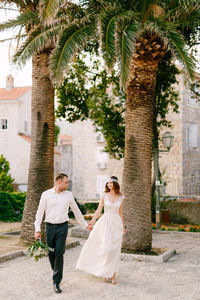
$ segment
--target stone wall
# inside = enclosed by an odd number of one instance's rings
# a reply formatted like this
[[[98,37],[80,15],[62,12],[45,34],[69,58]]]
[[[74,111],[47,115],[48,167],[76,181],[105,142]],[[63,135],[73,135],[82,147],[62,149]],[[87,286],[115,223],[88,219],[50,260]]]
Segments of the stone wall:
[[[168,130],[174,137],[173,144],[169,152],[159,152],[159,163],[163,181],[167,182],[166,183],[166,188],[165,192],[167,195],[171,195],[175,196],[179,194],[179,189],[182,188],[182,167],[183,163],[182,152],[182,114],[183,96],[182,91],[184,86],[183,77],[184,76],[180,75],[178,77],[179,84],[176,88],[179,92],[179,96],[181,100],[179,102],[179,114],[175,113],[170,109],[166,119],[172,123],[172,128],[162,128],[160,134],[160,138]],[[161,141],[159,147],[159,148],[164,150],[164,147]]]
[[[167,119],[172,122],[172,127],[168,129],[163,127],[160,136],[166,131],[170,131],[174,136],[174,141],[169,153],[164,153],[160,152],[160,157],[159,159],[162,178],[166,183],[165,194],[171,196],[197,196],[200,191],[196,183],[193,185],[191,177],[197,176],[199,178],[195,178],[195,182],[200,179],[200,115],[200,102],[191,101],[190,92],[188,88],[185,75],[182,72],[177,79],[180,82],[176,88],[179,92],[180,101],[178,102],[179,106],[179,113],[177,114],[170,110],[167,116]],[[188,140],[189,136],[188,129],[189,124],[197,126],[197,135],[198,135],[196,147],[190,148],[188,146]],[[162,148],[161,143],[159,148]]]
[[[200,224],[200,202],[180,202],[174,201],[176,202],[169,202],[167,205],[167,207],[169,214],[170,223],[179,224],[187,224],[185,223],[192,224]]]

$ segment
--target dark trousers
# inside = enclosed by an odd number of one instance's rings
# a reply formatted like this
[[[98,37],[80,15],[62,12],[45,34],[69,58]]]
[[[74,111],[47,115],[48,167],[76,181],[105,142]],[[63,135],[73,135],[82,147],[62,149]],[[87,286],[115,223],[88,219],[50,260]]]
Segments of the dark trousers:
[[[68,222],[67,222],[60,224],[56,224],[46,223],[46,231],[47,243],[48,247],[52,248],[55,250],[53,251],[49,251],[49,259],[53,273],[53,283],[57,283],[58,285],[61,281],[63,276],[63,263],[64,261],[63,256],[65,252],[67,234],[68,230]]]

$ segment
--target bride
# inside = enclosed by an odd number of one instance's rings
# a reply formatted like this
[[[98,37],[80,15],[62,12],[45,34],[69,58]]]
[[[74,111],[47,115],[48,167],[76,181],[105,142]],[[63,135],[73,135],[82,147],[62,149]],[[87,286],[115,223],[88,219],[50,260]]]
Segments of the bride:
[[[116,284],[116,273],[119,268],[122,239],[124,232],[126,235],[126,229],[123,224],[122,206],[124,198],[120,192],[120,186],[117,177],[113,176],[107,180],[105,187],[105,192],[101,196],[99,205],[90,223],[89,224],[92,231],[91,232],[88,239],[85,243],[83,247],[79,258],[77,262],[76,268],[80,269],[99,277],[103,277],[106,283],[110,277],[112,284]],[[104,213],[95,224],[96,219],[98,218],[102,211],[104,206]]]

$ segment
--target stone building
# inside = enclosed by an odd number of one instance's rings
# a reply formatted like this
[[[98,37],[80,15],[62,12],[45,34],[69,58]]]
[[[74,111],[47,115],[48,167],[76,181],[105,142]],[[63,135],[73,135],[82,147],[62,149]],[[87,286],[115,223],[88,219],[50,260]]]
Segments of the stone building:
[[[179,92],[179,113],[175,113],[170,109],[167,118],[172,124],[172,128],[163,128],[160,133],[160,138],[162,141],[162,135],[168,131],[174,136],[173,144],[169,152],[162,152],[162,150],[166,150],[161,140],[159,148],[161,150],[159,154],[159,163],[161,175],[161,184],[160,188],[161,196],[177,197],[194,198],[200,198],[200,101],[198,101],[190,90],[188,86],[185,74],[181,73],[177,78],[178,82],[176,88]],[[123,166],[123,160],[121,161],[109,160],[109,168],[116,171],[121,180]],[[200,76],[196,74],[196,81],[199,82]]]
[[[179,102],[179,113],[177,114],[170,111],[167,118],[173,123],[172,128],[162,130],[161,135],[166,131],[170,131],[174,136],[174,141],[169,153],[165,152],[160,152],[159,158],[161,174],[162,174],[162,179],[166,184],[166,188],[161,187],[161,191],[165,195],[180,197],[192,197],[200,195],[200,102],[195,97],[188,87],[184,74],[183,73],[178,76],[179,85],[176,87],[179,91],[179,96],[181,100]],[[200,77],[196,74],[196,80],[199,81]]]
[[[71,136],[73,140],[72,144],[67,146],[68,148],[68,154],[66,154],[66,160],[62,161],[65,163],[65,171],[69,174],[69,178],[72,182],[72,190],[76,198],[81,201],[93,201],[99,198],[100,194],[104,191],[105,183],[108,172],[108,155],[104,152],[103,152],[105,141],[102,135],[98,133],[96,133],[91,121],[87,120],[82,122],[78,121],[72,124],[64,121],[57,121],[56,123],[60,128],[61,136],[60,134],[61,141],[64,136],[69,138]],[[57,149],[62,152],[61,145]],[[70,158],[70,146],[71,148],[71,161]],[[61,170],[64,171],[64,166]]]
[[[55,147],[56,149],[61,155],[59,163],[59,165],[56,165],[56,161],[54,164],[57,168],[56,169],[68,175],[69,177],[69,189],[72,190],[72,161],[73,157],[72,152],[72,142],[73,140],[71,136],[67,136],[66,134],[62,135],[59,135],[58,140],[58,145]]]
[[[161,195],[175,197],[198,197],[200,194],[200,103],[193,96],[188,86],[184,72],[177,77],[179,83],[176,87],[179,92],[180,101],[179,102],[179,113],[177,114],[170,110],[167,119],[172,122],[172,128],[162,128],[160,135],[161,137],[166,131],[170,131],[174,137],[173,144],[169,152],[159,152],[159,161],[162,183],[160,187]],[[77,125],[72,124],[68,127],[74,129],[70,131],[72,135],[77,135],[78,140],[77,145],[73,145],[73,163],[75,164],[73,170],[73,181],[77,190],[88,191],[80,196],[83,198],[92,198],[92,195],[95,195],[94,187],[96,186],[96,197],[102,189],[103,190],[106,175],[116,175],[119,179],[120,183],[122,182],[123,164],[123,159],[119,161],[106,156],[106,168],[100,171],[95,163],[94,148],[97,152],[99,146],[103,150],[104,143],[98,145],[97,136],[90,122],[84,122]],[[163,142],[160,142],[159,149],[164,150]],[[88,161],[88,169],[83,165]],[[197,74],[196,81],[200,79]],[[88,177],[85,175],[89,172]],[[103,157],[99,157],[100,161]],[[88,178],[91,183],[88,183]],[[80,159],[77,158],[79,154]]]
[[[12,75],[8,75],[6,79],[6,88],[0,88],[0,153],[9,161],[10,165],[10,173],[15,182],[20,190],[25,191],[27,190],[28,174],[29,162],[30,158],[31,130],[31,86],[25,87],[14,87],[14,79]],[[54,152],[55,168],[55,172],[60,172],[60,153],[57,151]]]
[[[60,134],[54,155],[54,165],[55,173],[62,172],[69,174],[70,188],[78,200],[89,201],[97,200],[104,189],[107,176],[114,175],[118,177],[121,184],[123,169],[123,160],[120,161],[112,159],[103,151],[105,143],[103,136],[95,131],[91,121],[87,120],[82,122],[78,121],[72,124],[62,121],[55,122],[60,128]],[[161,135],[166,131],[170,131],[174,136],[174,142],[169,152],[160,152],[159,158],[162,181],[166,184],[161,187],[161,194],[173,197],[178,197],[199,196],[200,190],[200,103],[193,98],[186,84],[184,73],[178,76],[179,85],[177,87],[180,96],[179,107],[179,115],[170,111],[167,118],[172,122],[173,126],[169,129],[164,128]],[[0,154],[3,154],[10,163],[11,169],[11,175],[22,190],[26,190],[27,185],[30,147],[31,113],[31,87],[14,87],[14,81],[13,76],[9,75],[6,82],[6,88],[0,88]],[[162,143],[159,148],[163,148]]]

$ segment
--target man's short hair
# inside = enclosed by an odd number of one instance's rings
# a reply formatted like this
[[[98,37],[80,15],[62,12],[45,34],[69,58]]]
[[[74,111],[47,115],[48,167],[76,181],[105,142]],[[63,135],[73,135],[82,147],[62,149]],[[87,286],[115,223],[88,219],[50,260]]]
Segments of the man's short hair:
[[[56,175],[54,181],[55,179],[55,183],[56,182],[61,179],[64,179],[66,176],[68,179],[68,175],[67,175],[63,173],[60,173]]]

